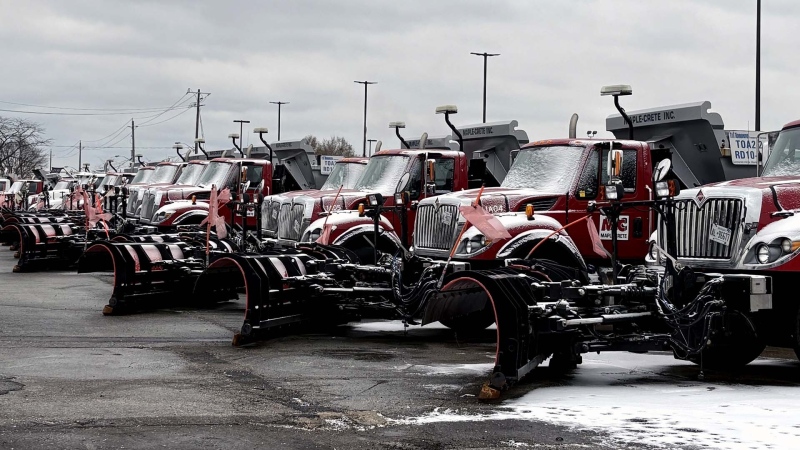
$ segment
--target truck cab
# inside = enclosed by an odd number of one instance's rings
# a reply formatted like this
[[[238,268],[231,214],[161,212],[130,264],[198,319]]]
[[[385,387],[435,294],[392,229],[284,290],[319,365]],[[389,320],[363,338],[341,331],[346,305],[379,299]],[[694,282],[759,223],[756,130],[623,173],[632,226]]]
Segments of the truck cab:
[[[302,205],[304,213],[306,209],[306,203],[310,204],[308,210],[312,211],[317,207],[313,203],[317,200],[320,212],[324,202],[323,198],[338,194],[342,202],[337,201],[337,209],[341,209],[343,205],[353,203],[345,199],[352,197],[355,185],[363,174],[370,158],[361,158],[351,157],[336,160],[328,173],[328,178],[319,190],[300,190],[265,196],[262,206],[262,225],[266,236],[270,238],[289,239],[299,235],[300,226],[297,232],[293,229],[289,213],[298,214],[294,205]],[[361,198],[364,196],[356,195],[355,197]]]
[[[796,294],[796,278],[800,270],[800,164],[800,120],[784,125],[772,147],[761,176],[709,184],[682,191],[676,199],[676,215],[675,219],[676,247],[670,256],[676,258],[678,263],[700,270],[740,274],[770,276],[772,281],[772,308],[752,312],[750,318],[763,344],[791,348],[800,356],[800,299]],[[652,235],[653,244],[648,254],[648,263],[659,264],[666,262],[666,249],[662,249],[667,230],[659,223],[658,233]]]
[[[144,201],[149,188],[173,185],[180,175],[183,168],[187,163],[183,162],[170,162],[166,161],[156,164],[155,169],[145,182],[140,185],[133,185],[129,186],[129,196],[127,208],[127,216],[137,221],[143,214],[148,215],[151,211],[144,211],[145,206]]]
[[[511,235],[509,239],[490,241],[475,227],[468,227],[457,246],[454,259],[466,261],[477,267],[489,267],[497,265],[501,259],[525,257],[535,244],[562,226],[587,215],[590,203],[606,201],[604,189],[609,149],[621,149],[625,156],[621,177],[627,199],[648,200],[652,198],[650,185],[653,163],[648,143],[634,141],[610,141],[583,139],[552,139],[534,142],[521,148],[501,186],[483,189],[479,200],[483,209],[497,217]],[[424,256],[447,259],[466,221],[458,208],[472,204],[478,196],[479,188],[421,201],[418,208],[414,239],[415,253]],[[648,211],[630,210],[618,223],[619,257],[623,260],[640,260],[647,250],[653,219]],[[576,248],[572,249],[589,260],[596,260],[587,226],[567,230]],[[600,231],[601,238],[609,250],[611,237],[610,222],[595,211],[591,216]],[[554,260],[559,249],[554,246],[549,249]]]
[[[43,180],[25,179],[18,179],[11,184],[8,189],[4,192],[5,196],[6,207],[13,209],[28,209],[27,201],[29,196],[41,194],[43,191]]]
[[[171,195],[175,199],[156,210],[149,221],[149,225],[156,226],[162,230],[169,230],[178,225],[197,225],[208,215],[208,203],[213,185],[219,190],[227,188],[234,194],[247,194],[251,199],[258,194],[257,190],[262,186],[266,187],[271,185],[272,166],[268,160],[260,159],[234,158],[217,158],[210,161],[198,179],[195,187],[165,191],[168,199]],[[222,207],[219,215],[231,215],[228,207]],[[254,216],[247,218],[248,226],[255,226],[256,220]],[[239,192],[242,183],[249,184],[245,192]],[[161,191],[162,199],[165,192]],[[184,199],[177,199],[179,195]]]
[[[179,200],[184,200],[190,197],[190,193],[196,189],[198,181],[206,168],[209,162],[208,160],[193,160],[186,163],[180,174],[173,184],[166,185],[160,184],[143,187],[141,198],[141,205],[140,213],[138,217],[139,223],[146,224],[150,224],[156,211],[170,201]]]
[[[311,215],[300,240],[307,242],[315,241],[322,235],[324,226],[329,228],[328,243],[345,246],[356,252],[364,263],[374,259],[372,246],[363,246],[366,241],[372,242],[375,231],[374,219],[359,211],[360,205],[369,208],[372,194],[380,194],[383,202],[380,206],[381,216],[378,222],[380,235],[377,247],[382,252],[394,253],[400,248],[409,248],[414,238],[414,224],[417,219],[419,206],[426,202],[433,202],[436,197],[483,185],[496,185],[505,179],[519,146],[528,142],[526,132],[518,129],[515,121],[453,127],[455,139],[460,141],[454,151],[447,141],[442,149],[423,148],[380,151],[372,157],[364,174],[353,189],[362,195],[352,194],[349,204],[342,204],[340,211],[334,208],[331,214],[316,219]],[[324,204],[314,210],[322,211]]]

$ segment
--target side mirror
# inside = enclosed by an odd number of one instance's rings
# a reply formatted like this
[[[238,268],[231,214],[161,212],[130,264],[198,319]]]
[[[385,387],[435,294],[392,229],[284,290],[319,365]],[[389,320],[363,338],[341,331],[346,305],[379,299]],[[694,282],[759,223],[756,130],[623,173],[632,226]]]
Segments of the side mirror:
[[[256,188],[256,194],[263,195],[264,188],[265,184],[265,180],[262,179]]]
[[[608,155],[608,164],[607,162],[608,178],[611,180],[619,179],[622,170],[623,156],[623,151],[618,149],[612,149]]]
[[[395,191],[397,193],[403,192],[407,187],[408,183],[410,179],[410,174],[407,172],[402,175],[402,176],[398,182]]]
[[[246,181],[244,181],[241,185],[241,190],[242,192],[246,192],[249,189],[250,185],[250,181],[248,180]]]
[[[426,181],[425,186],[427,194],[434,194],[435,192],[435,159],[426,159]]]
[[[662,159],[658,164],[655,169],[653,173],[653,178],[655,183],[662,181],[667,174],[671,168],[671,159]]]
[[[677,196],[680,192],[680,185],[677,179],[669,179],[671,180],[659,181],[655,182],[655,192],[656,198],[668,198]]]

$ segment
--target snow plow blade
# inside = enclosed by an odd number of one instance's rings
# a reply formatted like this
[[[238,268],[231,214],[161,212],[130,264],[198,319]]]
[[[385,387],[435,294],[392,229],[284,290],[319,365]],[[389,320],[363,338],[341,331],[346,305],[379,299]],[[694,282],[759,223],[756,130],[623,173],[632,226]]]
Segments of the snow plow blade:
[[[423,325],[440,320],[444,321],[456,319],[483,310],[486,306],[494,315],[497,331],[495,364],[491,378],[482,395],[485,399],[491,392],[493,396],[522,378],[541,363],[548,356],[539,350],[535,324],[530,321],[529,308],[536,305],[535,297],[531,289],[530,278],[520,276],[520,271],[512,269],[497,269],[481,271],[462,271],[449,275],[439,292],[435,294],[425,309]]]
[[[90,245],[80,258],[78,266],[78,273],[104,272],[113,272],[114,276],[112,295],[103,310],[105,315],[113,315],[129,313],[144,307],[162,304],[172,304],[190,299],[195,281],[204,268],[204,260],[193,256],[200,248],[193,244],[179,241],[169,242],[121,243],[106,241],[99,241]]]

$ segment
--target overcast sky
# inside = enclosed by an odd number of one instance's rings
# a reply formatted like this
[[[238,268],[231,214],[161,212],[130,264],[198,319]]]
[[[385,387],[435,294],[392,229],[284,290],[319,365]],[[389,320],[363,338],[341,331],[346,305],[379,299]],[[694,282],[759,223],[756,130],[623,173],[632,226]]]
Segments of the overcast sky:
[[[604,136],[605,117],[614,112],[610,98],[598,96],[602,84],[631,84],[635,95],[623,99],[623,105],[630,110],[705,100],[723,117],[727,129],[746,129],[754,123],[755,0],[643,0],[393,1],[369,0],[213,1],[71,1],[0,0],[0,101],[66,108],[164,108],[176,102],[189,88],[211,93],[202,107],[203,129],[208,148],[229,148],[228,134],[239,130],[233,119],[251,120],[245,131],[244,144],[259,142],[251,132],[254,126],[268,126],[270,142],[277,139],[277,107],[268,101],[288,101],[283,110],[281,138],[342,135],[360,152],[363,114],[363,87],[353,80],[378,81],[369,91],[368,137],[383,140],[385,149],[399,146],[387,123],[405,120],[407,138],[447,133],[443,118],[434,114],[436,105],[458,104],[457,125],[481,122],[482,59],[468,53],[488,51],[502,54],[488,61],[488,121],[516,119],[532,140],[566,136],[571,113],[579,113],[579,136],[592,128]],[[762,9],[762,129],[775,129],[800,116],[797,86],[800,3],[795,0],[765,0]],[[108,156],[131,154],[128,132],[113,136],[133,115],[37,115],[0,111],[2,115],[30,118],[42,124],[53,141],[54,165],[77,165],[76,150],[68,148],[81,139],[89,146],[104,144],[115,148],[86,149],[83,160],[97,167]],[[136,145],[148,160],[158,160],[171,155],[174,141],[194,142],[194,110],[176,109],[152,119],[159,111],[141,112],[133,116],[145,126],[136,129]],[[45,109],[0,102],[0,110],[94,113],[90,111]],[[185,96],[178,105],[190,106],[191,100]]]

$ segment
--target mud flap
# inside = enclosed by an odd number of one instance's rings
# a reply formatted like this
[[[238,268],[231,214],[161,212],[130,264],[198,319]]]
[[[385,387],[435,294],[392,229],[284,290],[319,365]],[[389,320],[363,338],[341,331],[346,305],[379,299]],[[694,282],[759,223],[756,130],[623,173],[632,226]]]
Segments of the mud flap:
[[[497,327],[497,337],[495,362],[492,376],[481,397],[490,398],[498,391],[505,389],[526,375],[548,356],[539,350],[535,326],[530,320],[529,307],[536,305],[530,283],[534,280],[530,277],[521,277],[520,272],[513,269],[497,269],[482,271],[463,271],[450,275],[441,290],[432,298],[425,311],[423,323],[428,323],[473,312],[488,306],[493,310]]]

